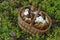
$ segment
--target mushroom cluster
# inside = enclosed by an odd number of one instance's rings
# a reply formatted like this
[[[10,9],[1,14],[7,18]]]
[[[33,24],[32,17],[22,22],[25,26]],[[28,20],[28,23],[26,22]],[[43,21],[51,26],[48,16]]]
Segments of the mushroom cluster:
[[[48,28],[48,23],[49,25],[47,17],[45,19],[41,16],[37,16],[35,20],[34,26],[39,29],[44,30],[42,29],[46,29],[47,26]]]

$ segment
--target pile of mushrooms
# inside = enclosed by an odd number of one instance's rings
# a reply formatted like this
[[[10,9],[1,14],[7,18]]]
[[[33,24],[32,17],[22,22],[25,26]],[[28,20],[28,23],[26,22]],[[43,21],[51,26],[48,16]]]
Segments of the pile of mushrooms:
[[[29,7],[23,9],[21,13],[21,16],[23,20],[27,23],[32,25],[34,27],[41,30],[45,30],[49,25],[49,20],[47,16],[41,11],[36,7],[30,6],[32,7],[27,8]]]

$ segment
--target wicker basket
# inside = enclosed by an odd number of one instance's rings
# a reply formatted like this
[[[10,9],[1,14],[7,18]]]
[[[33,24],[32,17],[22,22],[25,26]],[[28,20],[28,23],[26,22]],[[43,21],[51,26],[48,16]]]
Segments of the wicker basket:
[[[26,8],[26,7],[31,7],[31,6],[25,6],[20,9],[19,13],[18,13],[18,24],[20,28],[26,30],[27,32],[31,34],[36,34],[37,33],[40,34],[46,32],[51,27],[52,21],[51,18],[46,13],[40,10],[40,8],[38,8],[39,9],[39,11],[43,12],[44,15],[46,15],[48,17],[50,23],[49,24],[48,28],[45,29],[45,30],[41,30],[34,27],[33,27],[34,26],[27,23],[24,21],[20,15],[21,14],[22,9]],[[33,22],[31,23],[32,24]],[[34,21],[32,20],[32,21]],[[34,6],[33,6],[34,7]],[[34,18],[35,18],[35,17]]]

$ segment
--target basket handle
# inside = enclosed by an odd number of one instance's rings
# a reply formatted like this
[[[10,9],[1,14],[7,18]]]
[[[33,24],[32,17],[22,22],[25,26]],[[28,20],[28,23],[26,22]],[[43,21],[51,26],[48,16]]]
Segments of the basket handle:
[[[33,25],[33,24],[35,20],[35,19],[40,11],[40,10],[39,8],[37,13],[32,20],[33,21],[29,24],[32,25]]]

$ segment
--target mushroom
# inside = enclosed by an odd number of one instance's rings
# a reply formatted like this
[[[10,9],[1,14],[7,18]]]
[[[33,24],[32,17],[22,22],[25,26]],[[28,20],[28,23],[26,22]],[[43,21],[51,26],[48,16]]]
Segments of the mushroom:
[[[29,9],[25,9],[24,15],[28,15],[29,13]]]
[[[42,18],[44,17],[40,16],[38,18],[37,16],[35,22],[40,22],[44,24],[45,23],[47,22]]]
[[[25,22],[29,24],[31,23],[31,18],[25,18]]]
[[[48,26],[48,22],[49,24],[48,19],[45,15],[45,19],[41,16],[39,16],[37,17],[36,18],[34,26],[39,29],[42,30],[47,28]]]
[[[41,23],[38,24],[37,22],[34,26],[35,27],[38,29],[43,29],[44,25]]]

